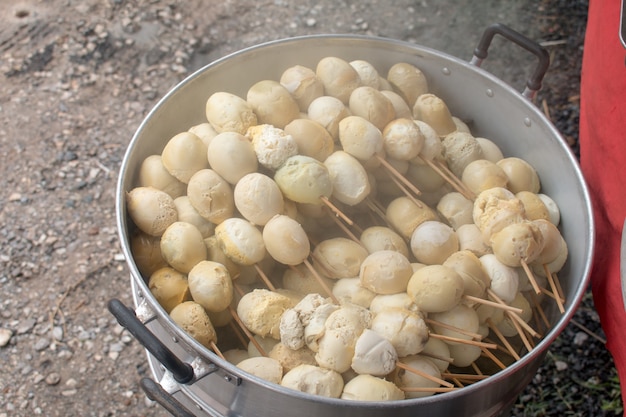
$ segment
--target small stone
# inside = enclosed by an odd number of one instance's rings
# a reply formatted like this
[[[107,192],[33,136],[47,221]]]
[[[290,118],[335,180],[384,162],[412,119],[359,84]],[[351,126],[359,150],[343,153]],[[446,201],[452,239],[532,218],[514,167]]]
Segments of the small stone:
[[[19,193],[15,192],[11,194],[8,199],[10,202],[19,201],[22,199],[22,195]]]
[[[51,385],[55,385],[59,383],[61,378],[59,374],[55,372],[52,372],[45,377],[45,380],[46,384]]]
[[[577,332],[574,338],[574,342],[573,340],[574,345],[579,346],[581,346],[588,340],[589,336],[584,332]]]
[[[34,327],[36,323],[36,319],[27,319],[20,322],[18,327],[17,330],[17,334],[19,335],[24,334],[28,332]]]
[[[109,352],[120,352],[123,350],[124,346],[122,343],[112,343],[109,348]]]
[[[59,326],[55,326],[52,330],[52,337],[57,341],[62,341],[63,337],[63,328]]]
[[[40,338],[35,342],[34,347],[36,351],[41,351],[46,349],[50,344],[50,342],[48,338]]]
[[[564,371],[568,369],[568,365],[566,362],[562,361],[555,361],[555,366],[558,372],[559,371]]]
[[[2,347],[6,346],[9,342],[11,338],[13,333],[10,329],[0,328],[0,347]]]
[[[65,390],[61,392],[61,396],[62,395],[66,397],[73,396],[77,393],[77,390],[75,389],[71,389],[69,390]]]
[[[109,358],[114,361],[119,357],[119,352],[109,352],[108,355]]]

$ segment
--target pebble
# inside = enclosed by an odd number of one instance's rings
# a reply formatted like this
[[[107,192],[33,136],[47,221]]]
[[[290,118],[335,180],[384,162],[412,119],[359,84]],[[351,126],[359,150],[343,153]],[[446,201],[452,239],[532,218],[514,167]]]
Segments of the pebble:
[[[55,385],[59,383],[61,378],[59,374],[55,372],[52,372],[45,377],[45,381],[47,385]]]
[[[35,342],[34,347],[36,351],[41,351],[47,348],[50,344],[50,340],[47,338],[40,338]]]
[[[568,365],[566,362],[562,361],[555,361],[555,366],[558,372],[559,371],[564,371],[568,369]]]
[[[62,341],[63,337],[63,328],[59,326],[55,326],[52,330],[52,337],[57,341]]]
[[[11,338],[13,333],[10,329],[2,328],[0,328],[0,347],[2,347],[6,346],[9,342]]]
[[[584,332],[579,332],[575,334],[574,341],[573,340],[574,345],[578,346],[582,346],[589,338],[588,334]]]
[[[26,319],[22,321],[21,321],[17,329],[17,334],[19,335],[24,334],[28,332],[34,327],[36,323],[36,319]]]

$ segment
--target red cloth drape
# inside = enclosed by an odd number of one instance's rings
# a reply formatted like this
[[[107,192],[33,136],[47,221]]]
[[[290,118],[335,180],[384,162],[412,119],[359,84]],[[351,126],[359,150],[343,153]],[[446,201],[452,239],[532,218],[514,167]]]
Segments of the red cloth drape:
[[[607,341],[607,347],[614,359],[621,382],[622,398],[626,405],[626,318],[620,284],[620,247],[622,228],[626,213],[626,51],[619,39],[621,0],[590,0],[584,48],[581,84],[580,145],[581,166],[590,189],[597,229],[596,233],[597,245],[591,279],[593,298]]]

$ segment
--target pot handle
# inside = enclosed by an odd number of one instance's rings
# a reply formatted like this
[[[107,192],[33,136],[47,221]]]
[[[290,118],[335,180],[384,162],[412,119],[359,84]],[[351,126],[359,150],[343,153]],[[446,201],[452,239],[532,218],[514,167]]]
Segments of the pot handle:
[[[533,99],[537,92],[541,87],[543,79],[547,71],[550,64],[550,57],[548,51],[538,43],[530,39],[518,32],[501,23],[496,23],[487,27],[474,51],[474,55],[470,64],[480,67],[483,61],[488,55],[488,49],[495,35],[498,34],[510,41],[527,50],[538,58],[538,63],[533,73],[527,81],[525,89],[522,94],[529,99]]]
[[[192,413],[177,400],[160,386],[160,385],[150,378],[145,377],[140,380],[140,385],[147,397],[151,400],[156,402],[169,412],[173,417],[194,417],[194,414]]]
[[[108,309],[115,317],[120,325],[127,329],[171,374],[177,382],[184,384],[191,382],[194,376],[194,371],[192,366],[176,357],[155,335],[150,332],[147,328],[137,317],[134,311],[130,309],[117,299],[111,299],[108,303]]]

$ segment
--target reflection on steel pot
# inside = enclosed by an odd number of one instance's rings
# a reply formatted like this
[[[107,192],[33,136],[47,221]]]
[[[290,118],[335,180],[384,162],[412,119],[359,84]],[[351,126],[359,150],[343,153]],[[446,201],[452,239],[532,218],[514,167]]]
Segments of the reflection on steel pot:
[[[181,82],[160,101],[141,124],[131,142],[122,165],[117,192],[117,217],[122,248],[131,272],[131,289],[135,303],[136,325],[146,329],[132,333],[144,344],[144,330],[159,340],[149,337],[148,356],[154,377],[163,389],[148,383],[141,383],[152,398],[162,399],[172,413],[179,415],[243,416],[269,417],[278,415],[363,417],[428,415],[433,416],[494,416],[507,412],[525,386],[531,381],[549,346],[569,322],[587,287],[594,233],[589,196],[575,158],[556,130],[528,98],[539,86],[545,69],[540,67],[523,95],[477,66],[486,55],[485,46],[471,64],[434,50],[395,40],[357,36],[323,35],[294,38],[272,42],[240,51],[210,64]],[[570,257],[559,275],[565,300],[565,314],[560,313],[554,302],[545,301],[543,307],[552,327],[530,352],[506,368],[481,381],[460,389],[423,398],[384,402],[347,401],[313,396],[272,384],[245,372],[208,350],[176,326],[152,294],[133,259],[130,247],[132,225],[127,216],[125,195],[136,183],[140,165],[147,156],[160,153],[169,139],[180,132],[206,121],[205,106],[208,97],[215,92],[224,91],[244,97],[248,88],[260,80],[278,80],[285,69],[298,64],[314,68],[319,60],[330,55],[347,60],[367,60],[383,74],[394,64],[401,62],[413,64],[425,73],[430,92],[444,99],[453,114],[470,125],[473,135],[492,139],[505,154],[522,158],[535,167],[541,180],[542,188],[561,208],[561,232],[568,245]],[[193,368],[193,378],[181,377],[180,370],[187,371],[186,363]],[[523,48],[533,48],[535,44],[524,39]],[[509,38],[512,34],[505,29],[501,34]],[[113,308],[119,314],[124,309]]]

